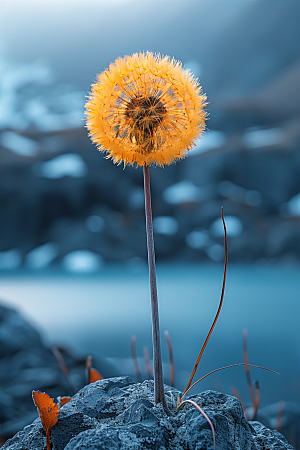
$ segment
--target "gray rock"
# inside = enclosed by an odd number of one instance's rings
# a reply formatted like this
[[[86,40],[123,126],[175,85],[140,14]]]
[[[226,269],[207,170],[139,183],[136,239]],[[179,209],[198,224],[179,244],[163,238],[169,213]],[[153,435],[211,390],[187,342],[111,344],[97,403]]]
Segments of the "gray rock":
[[[0,304],[0,358],[13,354],[20,350],[29,348],[30,346],[39,347],[42,345],[41,339],[39,334],[16,310]]]
[[[136,450],[140,449],[167,450],[187,449],[208,450],[213,449],[212,433],[209,425],[205,419],[193,405],[185,404],[176,414],[175,411],[179,390],[165,386],[166,400],[172,414],[168,416],[160,404],[154,404],[153,380],[135,384],[127,376],[98,381],[81,389],[60,411],[59,419],[52,429],[51,438],[54,450]],[[206,391],[189,398],[198,404],[209,417],[215,428],[217,449],[227,450],[293,450],[284,437],[276,431],[271,431],[259,422],[246,422],[240,402],[235,397],[212,391]],[[33,424],[25,428],[3,446],[3,450],[25,450],[30,449],[45,450],[45,437],[40,421],[36,420]]]
[[[296,403],[292,402],[281,402],[272,404],[259,409],[257,416],[257,419],[267,427],[272,429],[279,428],[281,433],[290,441],[295,448],[299,448],[300,444],[300,405]]]
[[[275,430],[271,430],[267,428],[259,422],[255,421],[254,422],[250,422],[253,429],[254,429],[253,438],[255,444],[255,448],[264,449],[264,448],[271,449],[278,449],[278,450],[282,449],[289,448],[293,449],[293,447],[287,443],[286,439],[279,432]],[[285,445],[289,445],[286,447]]]
[[[37,416],[37,412],[31,398],[32,390],[45,391],[53,397],[60,395],[73,395],[65,379],[57,361],[50,348],[45,345],[36,329],[15,310],[4,305],[0,304],[0,428],[0,434],[5,438],[9,438],[33,421]],[[69,370],[71,379],[77,390],[85,384],[85,360],[76,358],[68,352],[61,349],[64,359]],[[103,360],[98,366],[103,376],[110,376],[117,373]]]

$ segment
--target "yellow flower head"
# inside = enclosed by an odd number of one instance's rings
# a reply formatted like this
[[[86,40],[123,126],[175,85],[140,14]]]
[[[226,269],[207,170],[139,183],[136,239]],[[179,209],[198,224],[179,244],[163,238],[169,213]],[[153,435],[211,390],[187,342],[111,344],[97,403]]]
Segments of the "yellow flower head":
[[[204,109],[206,98],[196,80],[188,71],[183,69],[180,62],[148,52],[119,58],[97,77],[97,81],[93,86],[86,107],[87,125],[91,138],[97,145],[100,151],[104,151],[117,163],[144,165],[157,164],[161,166],[171,163],[175,160],[185,157],[186,150],[190,150],[195,145],[195,141],[205,129],[205,113]]]

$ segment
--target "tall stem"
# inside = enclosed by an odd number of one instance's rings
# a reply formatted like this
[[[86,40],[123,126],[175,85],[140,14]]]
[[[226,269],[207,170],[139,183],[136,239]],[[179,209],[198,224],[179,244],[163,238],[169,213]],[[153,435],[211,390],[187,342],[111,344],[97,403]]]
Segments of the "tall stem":
[[[154,244],[153,233],[151,198],[150,185],[149,166],[144,164],[144,178],[145,200],[146,229],[147,235],[148,262],[149,268],[150,285],[151,299],[152,321],[153,356],[154,364],[154,394],[156,403],[161,403],[166,411],[168,411],[164,391],[161,354],[159,324],[158,302],[157,293]]]

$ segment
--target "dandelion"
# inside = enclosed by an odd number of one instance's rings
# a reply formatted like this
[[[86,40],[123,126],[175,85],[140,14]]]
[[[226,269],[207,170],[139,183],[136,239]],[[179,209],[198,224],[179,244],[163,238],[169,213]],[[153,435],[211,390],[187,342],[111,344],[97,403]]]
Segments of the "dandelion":
[[[185,157],[186,151],[192,149],[199,135],[205,130],[205,112],[204,108],[206,99],[196,79],[176,61],[167,57],[158,56],[148,52],[144,54],[136,54],[117,59],[107,70],[98,75],[98,81],[93,85],[86,107],[87,125],[92,141],[116,163],[144,165],[156,164],[162,166]]]
[[[92,141],[116,163],[133,164],[144,167],[145,210],[151,299],[154,374],[154,394],[156,403],[162,403],[164,409],[168,412],[164,391],[160,342],[157,291],[151,201],[149,167],[152,164],[163,166],[185,157],[187,151],[195,145],[196,140],[205,128],[205,104],[206,98],[196,80],[188,71],[183,69],[179,61],[147,52],[119,58],[98,76],[97,82],[93,85],[86,107],[87,125]]]

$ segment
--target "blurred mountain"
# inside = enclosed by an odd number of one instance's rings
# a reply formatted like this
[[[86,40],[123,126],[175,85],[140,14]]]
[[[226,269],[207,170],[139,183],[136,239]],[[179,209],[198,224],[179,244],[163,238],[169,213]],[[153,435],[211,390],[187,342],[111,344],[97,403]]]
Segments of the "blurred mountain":
[[[264,89],[257,95],[261,102],[270,105],[270,107],[279,117],[291,117],[296,115],[300,116],[300,59],[299,59],[279,75]]]
[[[219,124],[229,130],[242,130],[248,127],[259,126],[267,127],[284,126],[286,130],[286,143],[285,148],[290,148],[298,145],[300,117],[300,62],[298,61],[277,76],[269,83],[252,95],[248,95],[233,97],[224,103],[222,107],[222,115]]]
[[[202,55],[203,73],[201,80],[209,96],[212,106],[233,98],[237,96],[252,95],[282,76],[287,69],[291,69],[300,60],[300,29],[299,25],[300,9],[300,3],[296,0],[256,0],[249,3],[234,20],[219,32],[216,32],[214,39],[207,44],[207,51]]]

